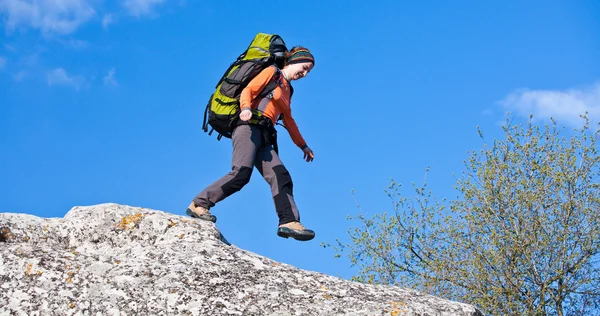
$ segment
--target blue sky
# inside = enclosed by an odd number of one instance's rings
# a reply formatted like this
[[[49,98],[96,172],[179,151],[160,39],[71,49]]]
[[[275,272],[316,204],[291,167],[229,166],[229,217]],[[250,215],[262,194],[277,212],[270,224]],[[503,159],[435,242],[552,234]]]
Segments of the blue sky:
[[[509,110],[518,121],[532,114],[541,124],[551,116],[566,125],[577,125],[577,116],[587,110],[593,120],[600,121],[600,1],[275,1],[249,5],[243,1],[93,0],[0,0],[0,212],[28,213],[43,217],[62,217],[72,207],[110,202],[156,209],[182,215],[195,194],[230,170],[231,141],[208,136],[200,130],[205,103],[222,73],[259,32],[280,34],[289,46],[302,45],[312,49],[317,65],[307,78],[296,83],[292,111],[302,133],[317,157],[311,164],[302,160],[302,153],[280,128],[280,157],[290,171],[303,224],[316,231],[316,238],[307,244],[276,237],[277,219],[268,185],[256,172],[249,185],[214,208],[220,231],[236,246],[301,268],[347,278],[355,274],[346,258],[335,259],[333,250],[321,247],[321,243],[334,243],[336,238],[348,241],[346,232],[353,224],[345,216],[358,213],[354,197],[366,214],[393,210],[384,192],[392,177],[402,184],[422,183],[428,166],[427,183],[437,197],[455,197],[453,173],[460,174],[468,150],[483,148],[476,127],[480,126],[488,139],[502,136],[499,125]]]

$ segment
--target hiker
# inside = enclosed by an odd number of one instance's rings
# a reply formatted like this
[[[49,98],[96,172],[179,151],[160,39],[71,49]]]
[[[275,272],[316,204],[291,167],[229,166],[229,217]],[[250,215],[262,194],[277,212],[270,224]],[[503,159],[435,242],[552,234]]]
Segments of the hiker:
[[[307,162],[313,161],[315,155],[303,138],[292,116],[290,104],[292,91],[291,82],[305,77],[314,67],[315,60],[310,51],[303,47],[297,46],[285,52],[283,69],[279,69],[274,65],[267,67],[251,80],[241,93],[239,101],[241,110],[231,137],[233,145],[232,170],[199,193],[193,200],[186,211],[187,215],[216,223],[216,217],[208,211],[216,204],[240,189],[250,181],[254,166],[270,185],[276,210],[279,219],[278,236],[286,238],[291,237],[297,240],[305,241],[313,239],[315,234],[300,223],[300,216],[293,195],[293,184],[289,173],[279,158],[277,151],[275,123],[278,117],[283,113],[283,121],[293,142],[301,149]],[[279,84],[265,98],[257,98],[262,91],[273,79]],[[258,124],[252,122],[258,119]]]

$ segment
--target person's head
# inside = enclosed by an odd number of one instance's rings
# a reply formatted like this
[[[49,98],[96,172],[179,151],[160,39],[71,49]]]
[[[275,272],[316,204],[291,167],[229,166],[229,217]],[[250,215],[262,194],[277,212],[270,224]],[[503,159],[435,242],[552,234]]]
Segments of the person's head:
[[[300,46],[296,46],[289,51],[285,53],[285,64],[283,69],[286,73],[288,80],[296,80],[300,79],[304,77],[313,69],[315,61],[313,56],[308,49]]]

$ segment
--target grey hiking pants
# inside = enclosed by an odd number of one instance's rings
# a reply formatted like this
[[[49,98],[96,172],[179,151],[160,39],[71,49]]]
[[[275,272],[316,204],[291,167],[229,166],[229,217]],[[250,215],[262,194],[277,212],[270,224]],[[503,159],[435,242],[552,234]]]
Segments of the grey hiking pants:
[[[293,221],[300,221],[300,216],[293,197],[293,185],[291,177],[271,145],[264,143],[262,132],[259,128],[253,125],[240,125],[235,130],[232,136],[233,151],[232,164],[232,170],[224,176],[207,187],[194,198],[194,204],[209,209],[222,200],[243,188],[249,182],[254,166],[258,170],[271,187],[272,194],[280,225]]]

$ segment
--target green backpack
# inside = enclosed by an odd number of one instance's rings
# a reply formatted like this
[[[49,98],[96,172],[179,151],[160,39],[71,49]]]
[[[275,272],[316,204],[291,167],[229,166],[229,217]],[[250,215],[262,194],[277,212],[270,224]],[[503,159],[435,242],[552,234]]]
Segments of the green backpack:
[[[211,96],[205,110],[203,126],[203,130],[211,135],[213,131],[219,132],[218,141],[223,137],[231,138],[232,132],[235,127],[240,110],[239,98],[242,91],[253,78],[266,68],[272,65],[276,65],[277,69],[276,73],[271,80],[259,95],[258,98],[263,98],[276,88],[279,83],[280,71],[284,64],[284,53],[287,49],[286,45],[281,37],[275,34],[258,33],[249,46],[228,68],[216,86],[216,90]],[[251,123],[256,123],[255,114]],[[212,130],[208,130],[210,124]]]

